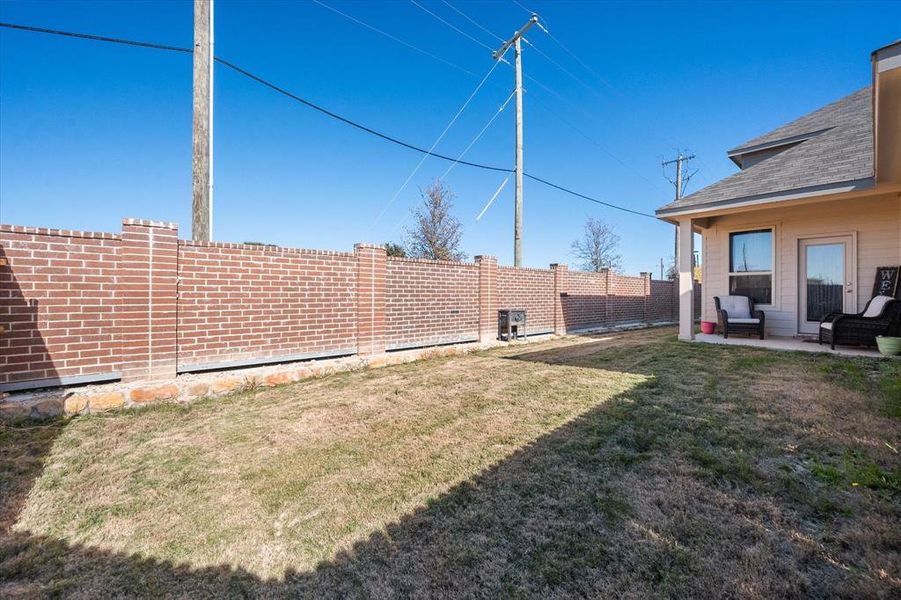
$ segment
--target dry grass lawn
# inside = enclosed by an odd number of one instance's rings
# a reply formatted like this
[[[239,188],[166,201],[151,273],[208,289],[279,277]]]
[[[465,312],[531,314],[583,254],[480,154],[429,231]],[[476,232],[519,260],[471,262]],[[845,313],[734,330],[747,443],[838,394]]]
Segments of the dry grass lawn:
[[[697,597],[901,597],[901,362],[678,343],[671,328],[563,339],[326,378],[184,406],[167,406],[40,425],[4,425],[0,431],[0,597],[202,597],[206,596],[411,597]]]

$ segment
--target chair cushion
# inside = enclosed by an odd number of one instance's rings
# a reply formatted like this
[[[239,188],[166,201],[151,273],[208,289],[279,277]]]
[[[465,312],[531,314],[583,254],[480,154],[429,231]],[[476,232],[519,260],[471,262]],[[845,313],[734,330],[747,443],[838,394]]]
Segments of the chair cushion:
[[[749,298],[745,296],[729,296],[720,296],[720,308],[728,313],[730,321],[733,321],[733,317],[740,319],[751,319]]]
[[[870,302],[866,310],[862,316],[870,318],[877,317],[881,315],[887,303],[895,299],[891,298],[893,297],[880,295],[873,298]]]
[[[760,319],[756,318],[734,318],[730,315],[728,319],[728,323],[743,324],[759,324]]]
[[[833,323],[831,322],[825,322],[820,324],[820,328],[830,330],[834,329],[833,328]]]

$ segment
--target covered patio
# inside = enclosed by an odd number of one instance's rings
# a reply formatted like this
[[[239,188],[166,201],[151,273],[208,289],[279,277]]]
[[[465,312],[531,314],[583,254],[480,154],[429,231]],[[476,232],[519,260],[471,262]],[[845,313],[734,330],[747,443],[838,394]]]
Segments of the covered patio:
[[[901,128],[897,119],[885,118],[901,111],[901,41],[872,53],[873,84],[728,151],[739,172],[657,209],[658,217],[677,226],[677,266],[679,282],[679,336],[681,340],[829,353],[829,346],[806,341],[824,331],[837,339],[835,353],[853,356],[878,356],[875,346],[876,336],[901,336],[901,315],[897,312],[901,296]],[[718,323],[716,335],[695,334],[694,257],[696,235],[701,239],[701,320]],[[760,336],[750,339],[722,335],[724,317],[729,327],[757,323]],[[716,298],[742,298],[745,309],[717,311]],[[847,315],[834,329],[832,320],[838,314]],[[867,310],[876,297],[889,297],[874,304],[875,311]],[[857,315],[856,332],[851,324],[850,315]]]

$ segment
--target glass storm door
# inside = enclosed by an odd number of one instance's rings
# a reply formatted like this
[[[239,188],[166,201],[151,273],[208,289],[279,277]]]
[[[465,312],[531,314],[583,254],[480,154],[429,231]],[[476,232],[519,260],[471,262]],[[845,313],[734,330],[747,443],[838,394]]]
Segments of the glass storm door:
[[[850,260],[852,240],[850,236],[842,237],[801,240],[800,251],[799,329],[800,333],[817,333],[820,320],[831,312],[851,312],[854,308],[854,289]]]

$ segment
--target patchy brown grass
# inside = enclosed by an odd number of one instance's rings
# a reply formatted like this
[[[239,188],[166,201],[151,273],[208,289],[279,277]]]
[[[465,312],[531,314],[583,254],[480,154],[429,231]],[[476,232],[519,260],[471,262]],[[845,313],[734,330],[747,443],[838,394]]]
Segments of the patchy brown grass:
[[[215,400],[0,430],[0,481],[4,498],[0,556],[0,596],[202,596],[206,595],[431,597],[708,596],[898,596],[901,592],[901,480],[898,448],[901,363],[677,343],[670,329],[563,339],[326,378]]]

